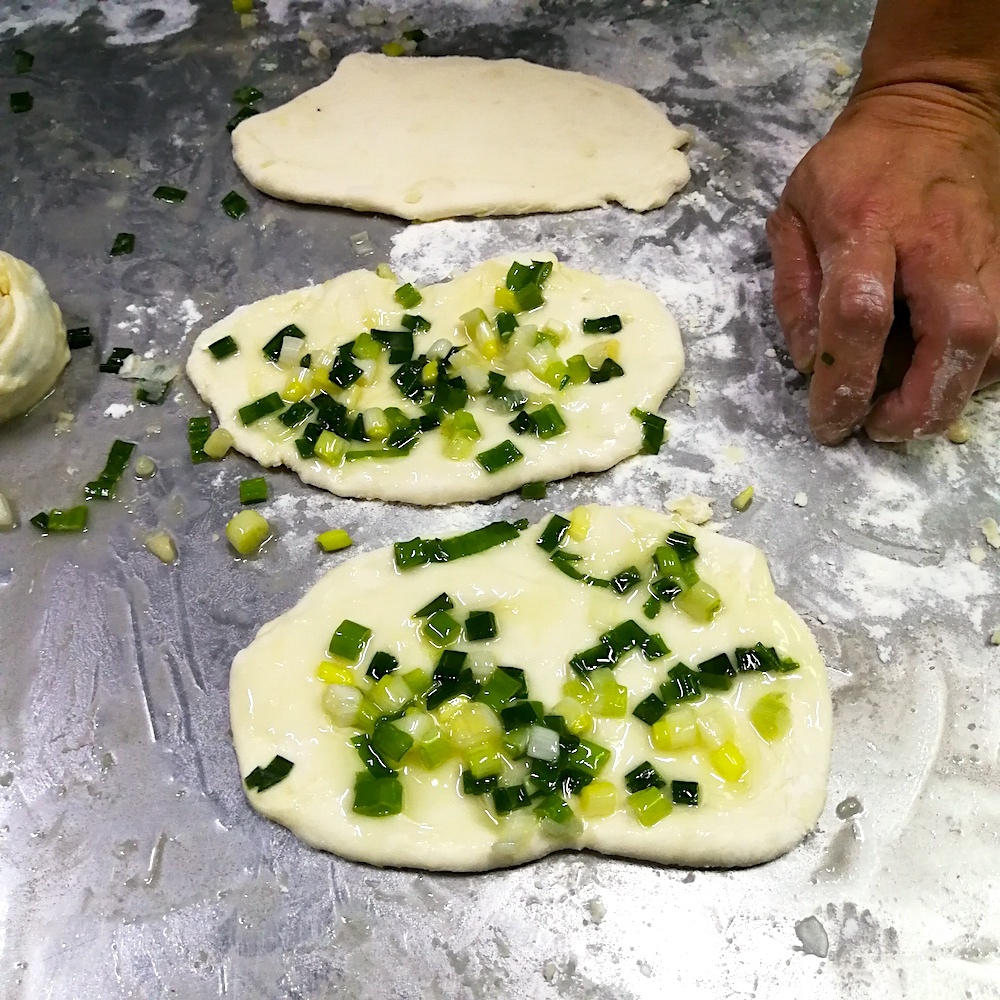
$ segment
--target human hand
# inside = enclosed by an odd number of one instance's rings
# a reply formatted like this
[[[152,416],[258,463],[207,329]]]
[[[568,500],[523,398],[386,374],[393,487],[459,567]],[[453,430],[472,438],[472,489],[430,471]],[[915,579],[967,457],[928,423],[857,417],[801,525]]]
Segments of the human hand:
[[[1000,380],[1000,122],[981,102],[948,86],[914,83],[885,86],[854,96],[827,134],[804,158],[790,178],[767,227],[775,266],[774,305],[793,362],[800,371],[812,373],[809,403],[811,428],[821,443],[837,444],[862,425],[874,440],[893,441],[940,434],[956,420],[974,390]],[[899,386],[876,399],[876,383],[894,313],[894,299],[908,306],[913,355]]]

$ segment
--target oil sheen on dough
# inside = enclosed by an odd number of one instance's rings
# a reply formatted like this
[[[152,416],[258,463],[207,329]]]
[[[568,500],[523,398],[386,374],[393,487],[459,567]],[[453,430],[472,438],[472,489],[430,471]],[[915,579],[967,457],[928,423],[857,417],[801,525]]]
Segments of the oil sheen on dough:
[[[687,134],[671,125],[657,107],[631,89],[587,75],[539,66],[518,59],[490,60],[461,56],[397,58],[361,53],[345,57],[330,80],[277,108],[242,121],[232,134],[234,159],[249,181],[267,194],[294,201],[335,205],[425,221],[465,215],[483,216],[562,211],[618,203],[640,212],[660,206],[690,179],[686,157],[677,148],[688,141]]]
[[[642,617],[643,587],[624,598],[574,581],[554,570],[536,544],[542,525],[530,527],[518,539],[476,556],[399,573],[387,548],[350,559],[325,575],[290,611],[263,627],[251,645],[236,656],[231,671],[231,723],[241,777],[279,753],[295,763],[291,775],[270,790],[247,792],[254,809],[286,826],[311,845],[372,864],[447,870],[481,870],[516,864],[569,846],[671,864],[713,867],[747,866],[787,852],[813,827],[824,805],[831,746],[831,709],[823,662],[806,624],[775,593],[764,555],[754,547],[645,509],[592,506],[589,539],[575,548],[604,554],[587,565],[587,572],[610,574],[647,553],[675,527],[696,534],[701,576],[719,590],[725,606],[709,626],[696,626],[680,612],[666,607],[651,624]],[[361,765],[347,729],[336,729],[320,707],[324,683],[314,675],[332,634],[343,617],[365,623],[375,631],[374,644],[398,656],[407,668],[431,669],[436,655],[419,642],[411,612],[444,590],[460,608],[496,606],[501,635],[485,645],[496,662],[525,668],[531,693],[551,707],[559,698],[571,654],[594,643],[602,630],[630,616],[660,633],[674,655],[650,663],[634,652],[615,669],[617,680],[629,688],[629,709],[663,680],[667,669],[679,661],[693,663],[759,640],[798,660],[800,670],[780,675],[793,718],[790,735],[771,745],[758,738],[746,717],[747,708],[774,679],[747,675],[721,697],[736,713],[736,738],[750,765],[750,774],[736,791],[716,778],[686,750],[667,755],[651,747],[648,728],[634,719],[598,719],[591,739],[612,749],[612,759],[600,776],[621,785],[624,774],[646,759],[670,777],[702,782],[702,805],[678,808],[650,829],[640,826],[622,804],[611,817],[586,821],[581,835],[571,840],[546,838],[526,809],[497,824],[477,799],[459,797],[459,766],[454,760],[433,771],[404,774],[404,815],[380,818],[360,817],[351,811],[353,779]]]
[[[0,250],[0,423],[29,410],[51,390],[70,357],[66,339],[66,330],[59,308],[51,298],[41,276],[32,266]]]
[[[511,414],[489,411],[481,400],[468,404],[482,433],[476,452],[513,437],[525,458],[490,475],[471,458],[455,461],[444,456],[438,434],[426,435],[406,457],[382,461],[361,460],[333,467],[317,459],[302,459],[290,435],[280,441],[266,430],[276,422],[268,419],[245,428],[236,414],[240,406],[273,391],[282,391],[289,373],[266,359],[260,348],[279,330],[293,321],[306,335],[304,351],[332,351],[367,328],[396,329],[405,310],[392,297],[399,282],[365,271],[354,271],[321,284],[270,297],[239,309],[197,337],[186,368],[197,390],[216,412],[220,425],[232,433],[236,448],[266,466],[286,465],[307,482],[343,496],[403,501],[427,505],[484,499],[502,494],[530,481],[559,479],[578,472],[604,470],[641,450],[642,429],[630,411],[634,407],[654,412],[683,370],[683,353],[677,324],[654,294],[629,281],[608,279],[556,264],[545,286],[546,304],[521,318],[540,327],[550,320],[566,324],[570,331],[559,352],[565,357],[585,350],[600,338],[582,334],[579,324],[587,317],[619,313],[625,326],[617,338],[624,375],[603,384],[568,387],[556,397],[567,426],[566,432],[547,440],[513,433],[508,425]],[[477,306],[492,309],[494,287],[502,284],[511,261],[556,260],[552,254],[534,252],[490,260],[448,282],[422,288],[423,300],[415,310],[431,322],[431,329],[414,336],[417,354],[441,338],[468,344],[457,318]],[[366,395],[364,406],[406,406],[396,386],[383,377],[380,396]],[[227,334],[241,346],[238,354],[217,362],[206,347]],[[511,377],[508,384],[532,392],[554,392],[526,371]]]

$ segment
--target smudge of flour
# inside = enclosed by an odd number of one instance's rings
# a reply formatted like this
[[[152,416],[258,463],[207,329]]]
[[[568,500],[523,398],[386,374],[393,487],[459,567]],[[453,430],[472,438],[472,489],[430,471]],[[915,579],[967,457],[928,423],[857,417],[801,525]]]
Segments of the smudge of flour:
[[[15,36],[30,28],[44,26],[67,26],[75,24],[86,12],[94,9],[109,32],[108,43],[114,45],[137,45],[158,41],[184,30],[194,24],[197,16],[197,9],[193,0],[150,0],[138,3],[133,0],[29,0],[23,3],[4,5],[0,12],[0,36],[9,33]]]

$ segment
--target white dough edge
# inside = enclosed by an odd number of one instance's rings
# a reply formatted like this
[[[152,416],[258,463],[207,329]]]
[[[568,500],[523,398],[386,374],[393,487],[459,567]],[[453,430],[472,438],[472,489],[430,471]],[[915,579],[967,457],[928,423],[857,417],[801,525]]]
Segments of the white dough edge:
[[[624,375],[606,383],[579,387],[583,416],[569,408],[566,432],[548,440],[513,433],[506,424],[512,415],[485,414],[480,403],[474,411],[484,434],[475,451],[487,450],[505,439],[513,439],[525,459],[489,474],[472,458],[456,461],[443,456],[437,433],[420,440],[409,456],[383,461],[356,461],[333,467],[316,458],[302,459],[292,437],[277,443],[253,425],[246,428],[238,418],[238,408],[271,391],[281,391],[289,375],[265,360],[260,349],[280,328],[294,321],[306,332],[305,351],[331,350],[365,330],[364,317],[374,315],[394,329],[405,311],[392,297],[398,282],[364,270],[349,272],[319,284],[280,294],[238,308],[197,336],[187,362],[187,372],[198,393],[214,409],[220,425],[232,434],[235,448],[266,467],[287,466],[305,482],[341,496],[397,501],[426,506],[493,498],[533,481],[553,481],[582,472],[600,472],[641,451],[642,429],[631,408],[655,412],[683,372],[684,356],[677,322],[655,295],[633,281],[606,278],[560,264],[554,254],[537,250],[510,254],[483,262],[451,280],[421,288],[424,300],[415,310],[432,321],[432,330],[414,336],[418,352],[453,331],[457,317],[475,306],[492,303],[492,290],[515,260],[548,260],[555,265],[546,286],[546,305],[520,319],[542,326],[548,317],[581,319],[586,315],[627,314],[632,317],[618,337]],[[206,347],[228,334],[240,344],[239,354],[218,362]],[[582,350],[599,338],[578,333],[559,349],[564,358]],[[400,405],[402,398],[394,388],[380,405]]]
[[[66,336],[66,328],[59,308],[51,298],[40,274],[31,265],[0,250],[0,423],[27,412],[50,392],[70,357]]]
[[[764,555],[753,546],[643,508],[588,507],[596,531],[610,537],[622,523],[647,538],[678,527],[695,535],[705,578],[714,582],[725,604],[711,626],[696,628],[678,621],[649,623],[640,615],[641,597],[618,620],[632,616],[651,631],[659,631],[676,655],[693,663],[725,648],[761,640],[798,660],[801,670],[787,675],[793,734],[774,746],[766,779],[726,811],[713,814],[675,807],[671,815],[649,830],[639,825],[624,805],[611,817],[589,821],[576,841],[553,840],[538,832],[514,849],[498,851],[499,834],[490,824],[449,816],[449,798],[429,794],[416,820],[404,815],[375,819],[351,814],[353,776],[361,766],[344,730],[335,730],[320,707],[323,685],[313,673],[335,627],[344,618],[363,621],[377,632],[397,608],[406,616],[432,593],[482,594],[482,580],[498,578],[506,559],[511,579],[529,584],[534,571],[509,568],[513,549],[530,554],[555,605],[535,609],[556,628],[561,615],[552,611],[567,586],[580,587],[538,561],[535,541],[548,517],[513,541],[478,556],[401,573],[393,567],[390,547],[347,560],[323,576],[292,609],[261,628],[253,642],[233,659],[230,685],[231,728],[241,777],[279,753],[297,763],[285,781],[262,793],[246,791],[251,805],[314,847],[369,864],[451,871],[479,871],[519,864],[558,850],[577,848],[678,866],[736,868],[762,863],[788,852],[813,829],[825,803],[831,751],[831,708],[824,663],[814,639],[802,619],[776,595]],[[645,755],[652,760],[646,727],[633,719],[628,738],[640,741],[599,776],[619,779]],[[533,695],[547,682],[550,705],[569,670],[565,663],[551,664],[549,681],[532,678],[531,665],[523,661]],[[459,780],[455,762],[441,767],[443,788]],[[582,586],[583,601],[610,593]],[[650,669],[658,684],[666,670],[655,660]],[[641,696],[630,684],[630,707]],[[749,722],[743,719],[743,736],[749,740]],[[516,662],[501,651],[498,662]],[[618,720],[599,720],[613,730]]]

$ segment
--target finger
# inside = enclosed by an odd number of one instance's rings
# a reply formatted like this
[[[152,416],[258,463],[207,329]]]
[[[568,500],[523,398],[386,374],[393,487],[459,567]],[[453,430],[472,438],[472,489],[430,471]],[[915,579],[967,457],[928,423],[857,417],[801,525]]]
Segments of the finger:
[[[1000,323],[1000,258],[995,258],[980,268],[979,279],[985,295],[992,306]],[[994,348],[980,378],[977,389],[982,389],[1000,382],[1000,342]]]
[[[878,441],[899,441],[942,433],[957,419],[976,388],[997,339],[997,315],[986,295],[972,266],[965,260],[930,249],[902,258],[900,270],[902,289],[910,308],[912,331],[916,345],[912,362],[899,388],[878,401],[865,423],[869,436]]]
[[[768,219],[766,229],[774,263],[773,305],[793,363],[799,371],[810,372],[813,367],[818,329],[818,306],[822,275],[816,251],[804,222],[792,209],[782,203]]]
[[[823,286],[819,302],[819,334],[817,344],[817,360],[810,389],[810,425],[818,440],[825,444],[837,444],[862,424],[870,406],[886,341],[893,319],[893,294],[896,260],[895,249],[885,236],[873,234],[863,240],[856,239],[840,242],[822,251]]]

